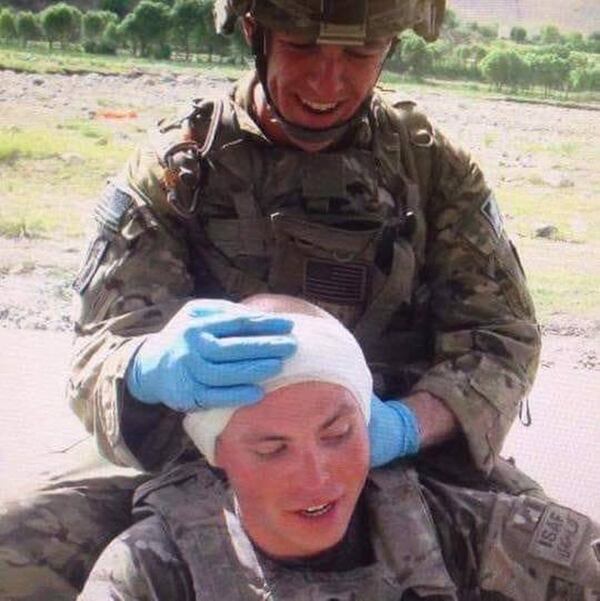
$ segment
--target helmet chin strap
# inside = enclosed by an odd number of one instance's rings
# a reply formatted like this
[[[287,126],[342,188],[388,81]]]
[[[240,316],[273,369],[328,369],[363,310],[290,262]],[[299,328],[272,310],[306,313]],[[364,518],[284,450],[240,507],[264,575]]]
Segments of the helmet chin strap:
[[[304,142],[320,144],[327,142],[334,143],[338,141],[360,121],[367,112],[370,105],[371,95],[366,98],[352,117],[343,123],[324,129],[313,129],[297,125],[286,119],[280,112],[272,98],[267,85],[268,51],[268,31],[257,23],[252,39],[252,50],[255,60],[255,67],[267,102],[275,119],[289,138]],[[383,60],[378,76],[383,68]]]

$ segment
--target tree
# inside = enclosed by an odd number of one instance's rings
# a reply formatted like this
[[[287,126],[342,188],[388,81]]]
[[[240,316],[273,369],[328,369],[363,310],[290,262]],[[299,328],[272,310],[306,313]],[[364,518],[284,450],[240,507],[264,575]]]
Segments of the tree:
[[[555,53],[542,51],[528,54],[527,59],[531,69],[534,83],[542,87],[546,96],[551,89],[563,89],[568,88],[570,81],[570,76],[572,67],[569,59]]]
[[[213,53],[226,52],[228,47],[228,42],[225,37],[217,34],[214,27],[213,10],[213,4],[211,0],[200,0],[201,13],[202,15],[198,21],[192,33],[192,37],[197,50],[208,53],[208,62],[212,62]]]
[[[101,10],[105,11],[109,11],[117,15],[121,20],[127,15],[130,10],[132,2],[131,0],[101,0],[99,6]]]
[[[400,45],[402,63],[412,71],[416,76],[420,77],[431,67],[433,60],[428,48],[427,44],[422,38],[410,30],[402,35]]]
[[[530,81],[530,68],[526,61],[514,50],[497,48],[489,53],[481,62],[481,69],[484,76],[500,90],[505,86],[509,86],[514,90],[527,86]]]
[[[600,53],[600,31],[596,31],[591,33],[588,37],[588,51],[594,53]]]
[[[166,4],[152,0],[142,0],[136,7],[134,11],[125,18],[121,25],[121,30],[126,38],[132,42],[134,50],[139,49],[141,56],[147,56],[151,53],[152,47],[159,48],[165,45],[165,41],[170,28],[170,12],[169,8]]]
[[[82,14],[78,9],[63,2],[49,6],[41,12],[41,21],[43,30],[51,49],[55,41],[59,41],[62,48],[66,47],[67,42],[79,40],[81,33],[81,28]]]
[[[563,40],[562,36],[557,26],[551,25],[546,25],[541,29],[540,34],[540,39],[543,44],[562,44]]]
[[[183,47],[185,54],[185,59],[188,60],[190,51],[190,38],[194,29],[199,21],[203,18],[204,11],[199,0],[176,0],[171,13],[172,21],[172,28],[173,36],[177,44]]]
[[[519,26],[515,26],[511,28],[510,35],[511,40],[517,43],[524,43],[527,39],[527,30],[523,27]]]
[[[28,42],[39,39],[41,36],[40,26],[37,17],[30,11],[22,11],[16,14],[16,23],[17,35],[25,48]]]
[[[5,9],[0,10],[0,38],[6,42],[10,42],[16,39],[17,37],[16,21],[14,13],[8,8],[3,8]]]
[[[117,23],[117,17],[112,11],[89,11],[84,14],[82,24],[83,37],[87,41],[98,43],[102,37],[107,26],[110,22]]]

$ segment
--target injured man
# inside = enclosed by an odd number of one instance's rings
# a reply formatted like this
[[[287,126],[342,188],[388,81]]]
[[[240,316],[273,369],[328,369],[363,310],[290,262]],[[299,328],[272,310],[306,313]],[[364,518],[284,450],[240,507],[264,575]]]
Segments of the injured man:
[[[185,429],[203,457],[180,466],[139,488],[134,501],[136,524],[113,541],[98,560],[79,599],[83,601],[268,601],[408,601],[421,599],[444,600],[600,601],[600,526],[582,514],[538,497],[477,490],[418,472],[408,459],[370,470],[368,430],[372,377],[359,346],[351,334],[334,318],[311,304],[287,297],[262,295],[248,301],[248,309],[284,314],[293,320],[298,352],[286,361],[283,372],[265,383],[265,398],[256,404],[236,409],[201,410],[185,417]]]

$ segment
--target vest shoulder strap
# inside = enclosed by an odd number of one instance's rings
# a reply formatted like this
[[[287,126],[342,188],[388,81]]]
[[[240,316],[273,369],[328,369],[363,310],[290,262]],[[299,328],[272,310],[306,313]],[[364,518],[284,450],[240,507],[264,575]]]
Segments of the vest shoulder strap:
[[[431,181],[433,154],[436,143],[434,129],[428,118],[416,108],[416,103],[409,101],[398,101],[392,104],[379,95],[375,99],[375,111],[380,133],[383,138],[383,145],[376,145],[376,153],[379,146],[385,153],[389,153],[394,145],[398,145],[399,160],[400,164],[387,160],[381,161],[384,171],[391,168],[393,173],[384,173],[385,177],[393,180],[399,170],[403,170],[407,178],[418,185],[421,204],[426,204],[431,192]]]

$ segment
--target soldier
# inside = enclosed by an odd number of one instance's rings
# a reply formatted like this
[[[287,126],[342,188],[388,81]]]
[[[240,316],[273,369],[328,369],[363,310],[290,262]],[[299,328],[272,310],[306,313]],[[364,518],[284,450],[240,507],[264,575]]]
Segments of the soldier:
[[[173,121],[162,121],[116,179],[110,183],[96,209],[97,229],[76,282],[76,340],[68,394],[71,405],[93,437],[98,450],[113,464],[135,468],[117,476],[105,465],[100,472],[74,467],[54,477],[40,489],[0,508],[0,597],[11,599],[72,599],[104,544],[126,527],[131,491],[146,475],[195,452],[182,430],[182,416],[201,407],[254,403],[262,397],[261,381],[277,373],[296,348],[287,319],[263,315],[239,316],[236,301],[262,290],[306,297],[335,315],[356,334],[374,375],[370,428],[372,466],[415,452],[424,460],[446,461],[462,479],[497,473],[498,455],[507,432],[534,378],[539,354],[539,331],[521,267],[504,229],[497,204],[480,171],[467,154],[457,149],[408,101],[391,107],[373,88],[399,31],[411,28],[428,40],[436,38],[444,12],[444,0],[219,0],[216,4],[218,26],[229,31],[238,17],[254,53],[256,69],[225,97],[197,100]],[[198,308],[196,299],[215,299]]]
[[[203,460],[189,463],[140,487],[134,508],[142,519],[107,547],[91,575],[79,600],[115,599],[196,601],[304,600],[405,601],[428,598],[442,600],[586,601],[600,595],[600,525],[565,507],[534,498],[460,487],[417,472],[408,460],[398,460],[385,467],[368,471],[368,434],[372,378],[359,345],[339,322],[308,307],[299,314],[289,314],[299,348],[280,374],[263,382],[266,396],[260,403],[245,408],[202,410],[185,418],[184,426],[208,462],[224,471],[215,471]],[[269,298],[273,311],[289,311],[286,299]]]

